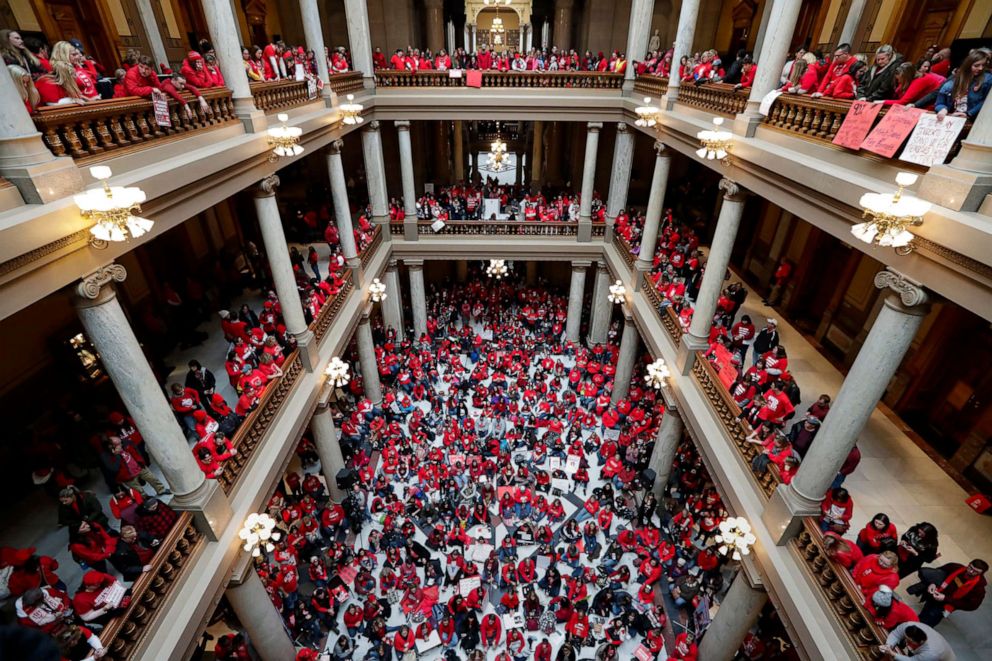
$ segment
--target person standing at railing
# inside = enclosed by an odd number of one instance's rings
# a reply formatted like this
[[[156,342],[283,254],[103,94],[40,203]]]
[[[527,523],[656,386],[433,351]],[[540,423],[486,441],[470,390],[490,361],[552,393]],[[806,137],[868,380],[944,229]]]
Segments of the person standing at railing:
[[[251,54],[247,48],[243,48],[242,53],[243,61],[246,74],[250,82],[260,82],[264,79],[260,65],[260,63],[252,59]],[[261,52],[259,49],[258,51],[259,55]]]
[[[331,64],[330,69],[332,73],[345,73],[349,71],[349,64],[346,56],[344,47],[338,47],[335,52],[331,56],[330,62]]]
[[[910,62],[904,62],[898,65],[894,74],[894,98],[883,101],[885,106],[898,105],[909,105],[929,110],[933,110],[933,101],[928,102],[925,98],[936,93],[945,81],[944,77],[936,73],[918,71],[916,66]]]
[[[833,58],[829,64],[826,74],[821,80],[818,89],[810,96],[815,97],[825,96],[827,90],[834,82],[838,78],[847,74],[849,70],[857,61],[851,54],[851,45],[845,43],[838,46],[835,50]]]
[[[891,45],[884,44],[876,52],[873,64],[863,75],[858,85],[857,94],[858,99],[864,101],[880,101],[891,97],[894,90],[894,81],[895,71],[902,61],[901,56],[895,52]]]
[[[388,64],[387,59],[385,55],[379,47],[376,47],[373,54],[373,65],[376,70],[388,68]]]
[[[988,49],[974,49],[964,60],[958,68],[954,76],[945,82],[939,90],[935,107],[940,122],[947,114],[974,119],[978,115],[992,86],[992,75],[986,71],[992,55]]]
[[[164,93],[173,98],[181,107],[187,118],[194,118],[192,110],[183,96],[178,93],[185,88],[197,99],[203,112],[208,115],[214,114],[212,110],[197,88],[188,84],[184,76],[179,75],[170,80],[160,82],[153,69],[153,60],[148,56],[141,56],[136,66],[131,67],[126,73],[123,80],[123,90],[126,96],[137,96],[151,100],[156,93]]]

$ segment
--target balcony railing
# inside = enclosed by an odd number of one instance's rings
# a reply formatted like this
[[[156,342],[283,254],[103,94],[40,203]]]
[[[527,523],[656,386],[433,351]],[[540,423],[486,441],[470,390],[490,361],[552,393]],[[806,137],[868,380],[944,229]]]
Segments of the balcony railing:
[[[360,256],[361,265],[363,269],[367,267],[368,263],[371,259],[379,245],[382,243],[382,230],[381,226],[376,226],[369,244],[362,249]]]
[[[635,95],[652,97],[656,99],[661,98],[667,91],[669,79],[651,75],[641,75],[636,78],[634,85],[634,91]]]
[[[615,247],[621,255],[628,267],[628,268],[633,269],[636,258],[632,251],[632,248],[622,235],[614,231],[613,240]]]
[[[173,528],[160,545],[150,563],[151,569],[140,576],[133,584],[131,590],[131,603],[123,614],[111,620],[98,635],[108,652],[103,658],[108,661],[124,661],[131,658],[140,640],[150,626],[156,611],[165,601],[167,594],[179,577],[182,569],[203,539],[202,535],[194,528],[192,514],[185,512],[180,514]]]
[[[256,108],[267,113],[278,110],[282,110],[306,104],[316,100],[318,96],[314,87],[312,91],[307,81],[285,80],[251,83],[250,87]]]
[[[345,73],[331,74],[329,85],[332,91],[339,96],[343,96],[349,93],[361,92],[364,88],[362,72],[355,71]]]
[[[230,89],[214,88],[202,92],[213,114],[204,113],[192,95],[186,92],[179,93],[189,100],[193,117],[187,117],[177,102],[169,100],[170,126],[161,126],[157,123],[152,101],[138,97],[129,97],[89,103],[82,105],[67,105],[43,107],[34,115],[34,121],[46,144],[55,156],[70,156],[79,161],[87,162],[116,156],[142,149],[195,132],[214,128],[236,122]]]
[[[623,81],[623,74],[577,71],[533,71],[517,72],[483,71],[481,86],[496,88],[545,88],[568,89],[621,89]],[[413,72],[384,70],[376,72],[376,86],[386,88],[438,87],[466,87],[466,73],[464,70],[459,77],[452,77],[451,72],[430,70]]]
[[[722,83],[712,83],[699,86],[687,84],[679,88],[678,102],[690,106],[732,117],[744,111],[749,95],[749,90],[735,90],[733,85]]]
[[[317,317],[313,322],[310,327],[313,332],[318,343],[321,341],[331,324],[337,317],[348,295],[354,287],[353,282],[354,275],[350,270],[344,275],[345,284],[332,300],[326,302],[319,312]]]
[[[448,221],[445,226],[438,234],[493,236],[573,236],[577,234],[578,222],[536,222],[514,221]],[[418,233],[424,235],[435,235],[430,222],[420,221],[418,225]]]

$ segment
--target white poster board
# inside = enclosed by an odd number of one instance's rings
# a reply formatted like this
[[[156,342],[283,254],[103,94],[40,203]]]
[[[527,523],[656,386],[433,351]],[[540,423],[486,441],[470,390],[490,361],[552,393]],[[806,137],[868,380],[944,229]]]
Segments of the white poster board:
[[[451,69],[447,72],[449,73],[449,78],[458,79],[463,78],[463,71],[460,69]]]
[[[418,654],[423,654],[430,650],[440,646],[441,644],[441,640],[438,632],[436,629],[431,631],[426,640],[418,638],[416,640],[416,646]]]
[[[514,628],[523,628],[525,623],[523,615],[519,612],[513,612],[502,615],[503,630],[507,631]]]
[[[929,167],[943,162],[966,123],[966,118],[960,117],[947,116],[941,121],[937,121],[937,115],[929,112],[920,116],[916,125],[899,159],[905,161]]]
[[[579,470],[580,464],[580,457],[576,455],[568,455],[565,466],[565,470],[570,473],[574,473]]]
[[[482,202],[482,211],[481,220],[488,220],[494,216],[499,218],[500,208],[500,200],[495,198],[484,198]]]
[[[783,93],[777,89],[774,89],[764,96],[759,106],[759,113],[763,116],[767,116],[769,113],[773,102]]]
[[[172,127],[167,98],[160,90],[153,90],[152,97],[153,109],[157,126]]]
[[[481,586],[481,577],[476,576],[469,578],[461,579],[459,582],[459,593],[462,597],[466,597],[474,590]]]
[[[571,481],[568,479],[553,478],[551,482],[553,488],[566,493],[571,491]]]

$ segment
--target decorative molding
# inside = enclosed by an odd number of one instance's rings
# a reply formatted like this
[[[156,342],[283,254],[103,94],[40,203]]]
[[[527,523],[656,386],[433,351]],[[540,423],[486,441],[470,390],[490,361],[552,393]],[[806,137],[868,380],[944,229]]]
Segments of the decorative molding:
[[[657,158],[662,158],[672,156],[668,153],[666,144],[660,140],[655,140],[653,147]]]
[[[918,235],[913,239],[913,243],[916,247],[917,252],[927,252],[990,280],[992,280],[992,267],[945,246],[938,244]]]
[[[379,120],[371,120],[365,126],[364,130],[370,132],[378,132],[380,129],[380,124]]]
[[[328,150],[331,155],[335,155],[340,156],[344,146],[344,142],[340,139],[337,139],[330,142],[328,146]]]
[[[83,278],[76,288],[76,292],[80,298],[91,300],[96,300],[99,296],[104,286],[114,282],[123,282],[126,278],[126,271],[124,267],[115,263],[103,267]]]
[[[630,131],[626,122],[619,122],[617,126],[617,130],[618,134],[626,134],[630,132]]]
[[[587,122],[587,130],[591,133],[598,133],[603,127],[603,122]]]
[[[271,174],[260,181],[257,186],[256,191],[256,197],[271,197],[275,195],[276,189],[280,184],[280,180],[279,176],[275,174]]]
[[[739,200],[746,191],[734,181],[725,177],[720,180],[718,187],[724,191],[724,198],[728,200]]]
[[[409,131],[411,124],[409,120],[397,120],[393,122],[399,131]]]
[[[890,289],[898,295],[903,305],[908,308],[924,305],[929,302],[930,298],[925,288],[919,283],[892,269],[889,268],[876,274],[874,280],[875,287],[879,289]]]
[[[83,229],[52,242],[46,244],[0,264],[0,276],[4,276],[48,255],[78,243],[84,245],[89,241],[90,229]]]

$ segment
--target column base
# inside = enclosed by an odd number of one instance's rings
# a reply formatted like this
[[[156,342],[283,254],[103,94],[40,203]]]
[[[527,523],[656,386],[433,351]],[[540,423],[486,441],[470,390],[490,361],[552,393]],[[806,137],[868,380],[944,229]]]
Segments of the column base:
[[[376,86],[374,76],[363,76],[363,86],[365,89],[374,90]]]
[[[634,78],[625,78],[622,87],[622,97],[629,97],[633,95],[633,92],[635,80]]]
[[[762,520],[772,535],[776,545],[784,546],[802,530],[803,517],[815,516],[820,513],[820,502],[809,499],[795,491],[792,486],[783,484],[778,487],[769,500],[762,514]]]
[[[240,120],[248,133],[263,133],[267,129],[268,123],[264,112],[256,108],[253,99],[241,99],[235,98],[234,101],[235,116]]]
[[[665,94],[661,97],[660,104],[661,108],[668,111],[672,111],[675,103],[678,97],[678,87],[674,88],[669,87]]]
[[[992,193],[992,174],[960,168],[958,164],[966,165],[972,160],[966,152],[982,152],[986,159],[992,159],[992,147],[969,145],[965,142],[962,146],[961,153],[950,165],[933,165],[923,178],[918,193],[919,197],[956,211],[978,211],[983,205],[987,196]],[[962,156],[966,157],[962,163]]]
[[[749,138],[754,136],[757,128],[764,121],[764,117],[755,109],[748,107],[743,113],[737,114],[733,123],[732,130],[735,135]]]
[[[413,223],[404,221],[403,225],[404,231],[404,240],[409,241],[418,241],[418,226],[415,220]]]
[[[679,373],[684,376],[688,375],[691,371],[695,361],[697,351],[708,349],[708,341],[704,338],[699,338],[687,333],[682,336],[682,338],[677,350],[676,363],[676,367]]]
[[[355,284],[357,288],[361,288],[364,284],[366,279],[364,273],[360,257],[356,256],[351,258],[346,258],[346,266],[353,271],[355,279]]]
[[[590,217],[580,217],[579,219],[577,231],[577,242],[590,242],[592,238],[592,222]]]
[[[83,190],[84,183],[78,167],[71,157],[53,157],[45,147],[45,153],[38,156],[40,162],[28,163],[17,163],[21,159],[7,158],[0,159],[0,174],[16,187],[25,203],[30,204],[42,204],[58,200]],[[4,141],[6,148],[10,141]]]
[[[317,370],[319,359],[319,353],[315,336],[312,331],[308,330],[303,333],[296,335],[297,341],[297,347],[300,353],[301,361],[305,370],[312,373]]]
[[[372,219],[373,225],[380,227],[380,233],[382,236],[382,243],[392,242],[392,236],[389,217],[387,216],[373,216]]]
[[[230,522],[233,514],[229,501],[216,480],[205,480],[198,488],[189,494],[176,495],[170,504],[172,508],[178,511],[187,511],[193,514],[195,527],[211,541],[218,541],[222,532]]]
[[[651,270],[651,263],[638,259],[634,263],[633,274],[632,272],[633,282],[633,290],[636,292],[642,290],[647,277]]]

